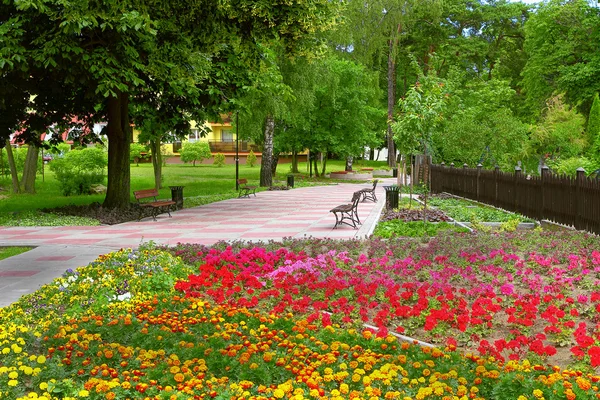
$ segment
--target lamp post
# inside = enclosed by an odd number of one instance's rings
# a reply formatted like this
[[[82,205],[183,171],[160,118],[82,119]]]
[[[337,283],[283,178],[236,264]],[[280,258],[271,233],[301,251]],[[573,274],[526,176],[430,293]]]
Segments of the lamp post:
[[[236,191],[240,190],[239,189],[239,182],[238,184],[239,176],[239,111],[236,111],[236,154],[235,158],[236,170]]]

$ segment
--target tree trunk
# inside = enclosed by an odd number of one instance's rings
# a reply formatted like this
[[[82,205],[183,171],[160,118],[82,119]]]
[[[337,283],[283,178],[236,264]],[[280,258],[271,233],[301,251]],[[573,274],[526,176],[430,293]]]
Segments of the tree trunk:
[[[298,153],[297,151],[293,151],[292,154],[292,173],[299,173],[298,166]]]
[[[314,157],[313,158],[313,168],[315,176],[315,177],[319,177],[320,176],[318,166],[317,156],[316,156]],[[318,156],[318,153],[317,154]]]
[[[374,161],[375,157],[374,159],[375,154],[375,150],[374,148],[370,148],[369,153],[369,160]]]
[[[273,154],[271,166],[271,173],[272,177],[275,177],[276,175],[276,171],[278,163],[279,158],[279,154]]]
[[[388,166],[392,167],[396,167],[396,152],[392,129],[392,123],[394,115],[395,95],[395,52],[394,39],[390,39],[389,43],[387,81],[388,79],[388,95],[387,136],[388,158]]]
[[[20,186],[16,166],[13,153],[11,144],[10,139],[6,139],[6,145],[5,145],[7,152],[7,157],[12,179],[12,187],[13,193],[20,193]]]
[[[347,156],[346,159],[345,171],[353,171],[352,166],[353,168],[353,157],[351,156]]]
[[[162,189],[162,161],[161,146],[161,142],[159,138],[155,140],[151,140],[150,143],[151,150],[154,175],[155,187],[157,189]]]
[[[321,176],[323,177],[325,176],[327,160],[327,156],[325,156],[322,161],[322,167]],[[326,152],[325,154],[327,154]]]
[[[265,125],[263,149],[262,155],[260,177],[260,187],[268,187],[272,186],[272,181],[273,173],[272,175],[273,143],[274,129],[275,123],[274,118],[271,114],[266,117]]]
[[[23,171],[23,175],[21,183],[23,187],[23,191],[27,193],[34,194],[35,192],[35,181],[37,170],[37,165],[39,154],[39,147],[29,144],[27,152]]]
[[[107,101],[107,126],[108,148],[108,180],[106,197],[103,206],[109,208],[127,209],[130,205],[130,167],[129,158],[130,146],[132,139],[132,131],[130,126],[128,110],[129,98],[127,93],[123,93],[119,91],[116,97],[109,97]]]

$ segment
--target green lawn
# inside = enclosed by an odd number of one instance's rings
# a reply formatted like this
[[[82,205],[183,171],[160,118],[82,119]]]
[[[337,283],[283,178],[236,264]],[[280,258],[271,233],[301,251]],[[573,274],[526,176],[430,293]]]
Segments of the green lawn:
[[[194,166],[190,164],[169,164],[163,167],[163,187],[160,191],[161,198],[170,198],[171,194],[169,186],[184,186],[184,198],[195,198],[191,205],[196,205],[236,196],[235,185],[235,165],[228,165],[221,167],[216,167],[211,164],[202,164]],[[0,177],[0,186],[8,190],[0,192],[0,213],[33,210],[44,208],[53,208],[72,204],[81,205],[97,202],[102,203],[105,195],[89,195],[63,196],[53,173],[46,167],[44,178],[39,174],[36,180],[36,194],[21,194],[15,195],[10,193],[11,182],[9,177]],[[154,184],[152,165],[148,164],[131,165],[131,191],[152,188]],[[250,167],[244,164],[239,165],[239,177],[248,179],[249,184],[258,184],[260,175],[260,166]],[[299,168],[302,178],[298,177],[296,181],[296,186],[301,186],[305,184],[318,184],[330,181],[317,179],[307,182],[309,173],[306,163],[300,163]],[[290,164],[278,164],[274,185],[286,185],[286,176],[290,173]],[[327,172],[344,169],[344,161],[328,160],[327,165]],[[382,166],[385,162],[376,162],[362,161],[354,164],[355,170],[367,166]],[[133,193],[130,193],[131,201],[134,202]]]
[[[0,260],[2,260],[19,254],[24,253],[32,249],[32,247],[0,247]]]

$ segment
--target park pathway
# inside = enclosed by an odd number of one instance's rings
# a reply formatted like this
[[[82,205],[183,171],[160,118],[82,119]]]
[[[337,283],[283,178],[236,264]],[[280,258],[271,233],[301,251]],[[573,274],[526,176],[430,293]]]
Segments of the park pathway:
[[[100,255],[123,248],[137,248],[140,244],[151,241],[157,244],[174,245],[178,243],[194,243],[211,245],[219,241],[258,241],[279,240],[284,237],[303,238],[324,238],[345,239],[362,238],[371,234],[382,210],[385,200],[383,185],[394,183],[395,179],[390,178],[379,184],[376,191],[379,202],[359,203],[358,214],[363,224],[358,230],[344,225],[333,230],[335,216],[328,211],[338,205],[348,203],[354,191],[371,187],[371,183],[357,184],[344,184],[298,188],[287,191],[263,191],[249,198],[231,199],[198,207],[184,209],[172,213],[172,219],[166,214],[160,214],[155,222],[151,218],[109,226],[81,227],[0,227],[0,246],[34,246],[34,250],[0,261],[0,307],[11,304],[24,294],[33,292],[40,286],[59,276],[67,269],[87,265]]]

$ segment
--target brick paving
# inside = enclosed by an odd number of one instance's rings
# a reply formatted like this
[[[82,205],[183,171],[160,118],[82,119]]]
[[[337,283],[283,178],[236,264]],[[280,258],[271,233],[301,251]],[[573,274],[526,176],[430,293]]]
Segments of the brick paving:
[[[240,240],[256,242],[281,239],[285,237],[300,238],[326,238],[345,239],[362,238],[371,234],[386,200],[383,185],[394,183],[395,179],[385,179],[377,188],[378,203],[367,202],[358,204],[358,214],[363,224],[358,230],[344,225],[334,229],[335,217],[328,211],[338,205],[348,203],[354,191],[371,187],[371,183],[357,184],[342,184],[292,189],[287,191],[263,191],[249,198],[231,199],[198,207],[172,212],[172,219],[166,214],[160,214],[155,222],[151,218],[109,226],[85,227],[0,227],[0,246],[34,246],[34,250],[0,261],[0,308],[17,300],[21,295],[34,291],[40,286],[59,276],[67,269],[87,265],[100,255],[123,248],[137,248],[140,244],[151,241],[158,244],[173,245],[180,243],[194,243],[210,245],[222,240],[229,241]]]

